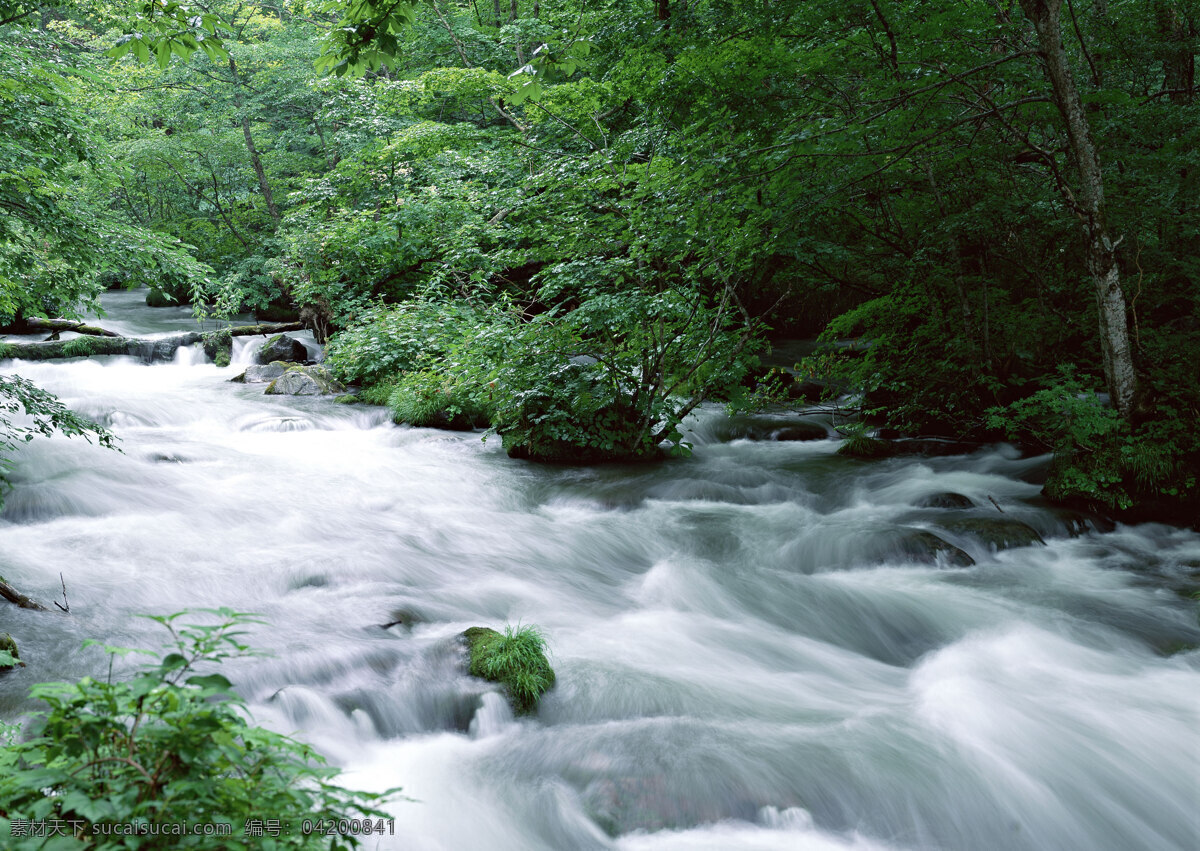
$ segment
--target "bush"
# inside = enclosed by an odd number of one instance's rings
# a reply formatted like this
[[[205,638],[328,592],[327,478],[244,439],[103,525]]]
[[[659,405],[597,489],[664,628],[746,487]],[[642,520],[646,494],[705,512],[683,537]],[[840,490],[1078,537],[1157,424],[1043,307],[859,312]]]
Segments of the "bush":
[[[33,738],[10,742],[0,752],[0,830],[7,848],[43,848],[46,837],[20,837],[15,821],[62,824],[67,834],[51,840],[53,848],[225,849],[354,848],[360,843],[355,836],[307,836],[300,830],[301,820],[382,819],[387,814],[371,806],[386,796],[352,792],[327,782],[334,774],[310,748],[290,738],[248,724],[244,706],[222,674],[201,672],[224,659],[248,655],[237,628],[254,620],[244,614],[219,608],[215,624],[180,624],[177,615],[152,618],[171,632],[170,650],[155,664],[122,681],[106,681],[86,677],[77,683],[52,683],[35,686],[31,694],[49,706],[35,721]],[[279,819],[285,829],[277,836],[247,836],[247,820]],[[174,834],[175,826],[226,825],[228,836]],[[113,825],[139,825],[137,836],[116,834]],[[111,659],[131,651],[105,647]]]
[[[395,421],[421,427],[429,427],[453,430],[469,430],[490,425],[490,411],[470,388],[455,381],[452,377],[426,370],[405,373],[392,387],[387,402]]]
[[[555,675],[545,655],[546,643],[544,636],[536,627],[517,627],[507,626],[503,634],[488,628],[474,627],[463,633],[468,642],[470,655],[469,674],[503,684],[518,715],[534,711],[541,696],[555,684]]]

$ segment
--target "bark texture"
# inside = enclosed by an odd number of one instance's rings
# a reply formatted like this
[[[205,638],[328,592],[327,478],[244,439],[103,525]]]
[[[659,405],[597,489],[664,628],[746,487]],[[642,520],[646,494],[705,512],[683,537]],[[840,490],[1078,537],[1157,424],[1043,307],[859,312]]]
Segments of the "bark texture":
[[[1079,184],[1075,193],[1063,186],[1069,202],[1080,219],[1086,242],[1086,263],[1094,287],[1098,310],[1100,339],[1106,379],[1114,404],[1123,417],[1130,417],[1138,387],[1129,336],[1125,303],[1116,256],[1117,240],[1113,239],[1106,224],[1103,175],[1082,102],[1065,51],[1061,27],[1062,0],[1020,0],[1021,8],[1035,28],[1044,69],[1053,91],[1055,104],[1065,123],[1070,151],[1079,172]]]

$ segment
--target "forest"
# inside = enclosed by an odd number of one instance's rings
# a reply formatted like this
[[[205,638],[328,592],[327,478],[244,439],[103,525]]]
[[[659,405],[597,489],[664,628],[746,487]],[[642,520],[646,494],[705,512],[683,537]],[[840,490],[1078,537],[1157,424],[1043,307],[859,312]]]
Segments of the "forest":
[[[17,328],[26,317],[76,316],[104,286],[149,286],[151,304],[194,303],[199,314],[300,318],[325,342],[338,371],[405,422],[492,426],[517,456],[593,462],[683,450],[678,424],[703,399],[762,405],[823,385],[828,393],[857,392],[857,431],[1016,441],[1057,454],[1048,495],[1183,523],[1195,520],[1200,356],[1197,316],[1196,5],[1175,0],[934,4],[785,2],[495,3],[167,3],[4,6],[2,322]],[[864,341],[857,351],[827,347],[785,372],[761,365],[773,339],[815,336]]]
[[[718,405],[734,418],[822,410],[846,464],[901,457],[915,446],[961,455],[1002,444],[1024,459],[1046,456],[1038,504],[1124,524],[1157,523],[1200,530],[1200,10],[1197,0],[342,0],[0,0],[0,336],[0,359],[13,368],[0,375],[0,480],[10,501],[25,487],[19,465],[34,438],[60,433],[119,449],[119,418],[65,401],[22,372],[35,360],[131,354],[134,345],[105,328],[101,299],[130,290],[152,310],[190,309],[206,361],[224,369],[239,349],[212,324],[234,323],[233,337],[288,327],[308,331],[354,409],[385,409],[388,423],[470,434],[539,469],[632,470],[692,462],[695,416]],[[81,681],[87,700],[143,719],[145,695],[178,689],[190,723],[240,731],[241,715],[220,701],[231,681],[191,675],[195,664],[250,655],[236,630],[251,618],[237,603],[215,600],[218,625],[177,627],[172,616],[155,616],[174,641],[159,667],[126,684]],[[280,811],[383,819],[382,798],[326,787],[307,747],[260,731],[235,734],[280,756],[269,768],[241,752],[207,752],[209,774],[308,776],[322,793],[269,784]],[[0,789],[0,821],[14,817],[16,796],[53,811],[40,774]],[[83,698],[43,689],[67,741]],[[0,757],[0,773],[55,752],[49,737]],[[116,785],[142,813],[161,787],[129,775]],[[968,841],[914,831],[916,845],[968,848]],[[204,806],[245,808],[254,801],[212,798]],[[613,835],[647,825],[613,816]],[[0,670],[18,659],[0,642]],[[854,822],[825,813],[843,831]]]

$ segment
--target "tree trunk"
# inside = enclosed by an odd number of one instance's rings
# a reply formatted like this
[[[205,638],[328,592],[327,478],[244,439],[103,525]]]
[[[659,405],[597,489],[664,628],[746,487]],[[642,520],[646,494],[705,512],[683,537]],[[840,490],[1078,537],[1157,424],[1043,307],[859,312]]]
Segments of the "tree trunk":
[[[246,110],[243,96],[240,87],[240,78],[234,58],[230,56],[228,60],[228,65],[233,76],[233,81],[236,105],[240,114],[240,120],[245,142],[259,185],[270,215],[278,229],[280,221],[280,215],[258,151],[254,144],[251,133],[249,116]]]
[[[1194,33],[1192,24],[1175,2],[1160,0],[1155,6],[1155,14],[1158,33],[1162,41],[1165,53],[1162,63],[1164,75],[1163,87],[1172,103],[1189,105],[1192,101],[1195,82],[1195,65],[1193,49],[1191,43]]]
[[[1020,0],[1021,8],[1035,27],[1045,72],[1052,86],[1055,104],[1065,122],[1070,153],[1079,171],[1079,185],[1075,194],[1065,191],[1068,201],[1080,219],[1086,243],[1086,264],[1094,286],[1098,310],[1100,339],[1106,380],[1115,406],[1123,417],[1130,417],[1138,387],[1128,332],[1125,303],[1116,256],[1117,241],[1112,240],[1106,222],[1103,178],[1098,154],[1092,140],[1083,105],[1065,52],[1060,23],[1063,0]]]

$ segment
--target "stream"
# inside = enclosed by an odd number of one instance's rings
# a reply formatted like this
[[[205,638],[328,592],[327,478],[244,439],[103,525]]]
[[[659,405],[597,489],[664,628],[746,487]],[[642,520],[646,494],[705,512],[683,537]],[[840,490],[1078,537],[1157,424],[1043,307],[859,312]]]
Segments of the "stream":
[[[86,638],[124,647],[160,647],[162,627],[135,615],[224,606],[263,614],[249,641],[270,655],[229,662],[224,669],[261,724],[310,742],[343,770],[342,785],[372,790],[401,786],[410,800],[394,800],[395,836],[364,838],[364,846],[422,851],[873,849],[1197,849],[1200,841],[1200,602],[1200,534],[1153,523],[1098,531],[1038,500],[1047,461],[998,445],[964,457],[857,460],[836,456],[837,440],[751,440],[715,405],[690,420],[693,457],[650,466],[548,467],[507,459],[497,438],[392,425],[385,410],[316,398],[263,396],[263,386],[229,383],[251,360],[263,337],[235,340],[234,364],[220,369],[189,348],[169,363],[147,365],[131,358],[4,363],[119,435],[123,454],[62,438],[34,441],[17,454],[0,526],[0,576],[41,601],[61,598],[60,571],[69,593],[70,616],[0,607],[0,632],[12,632],[29,667],[0,678],[0,719],[28,712],[31,683],[103,673],[108,661]],[[515,719],[490,684],[466,676],[455,636],[467,627],[535,624],[545,630],[558,680],[534,717]],[[147,309],[140,291],[106,294],[104,327],[141,336],[196,328],[187,308]],[[995,550],[961,521],[1002,519],[1032,526],[1047,543]],[[933,532],[975,560],[966,566],[922,556],[920,530]],[[968,496],[973,509],[917,508],[942,491]]]

